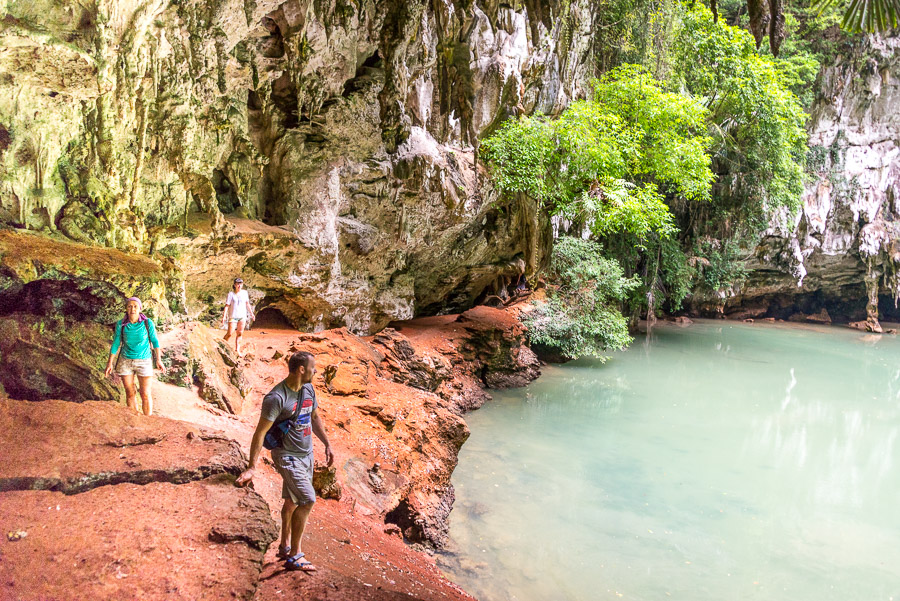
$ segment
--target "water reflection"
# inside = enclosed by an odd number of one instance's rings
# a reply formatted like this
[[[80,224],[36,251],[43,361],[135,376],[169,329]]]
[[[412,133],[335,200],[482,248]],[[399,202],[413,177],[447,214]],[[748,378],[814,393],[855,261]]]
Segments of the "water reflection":
[[[449,573],[482,601],[505,599],[638,599],[842,601],[900,598],[900,584],[892,571],[900,562],[900,479],[896,470],[900,421],[900,345],[894,337],[865,343],[858,333],[832,329],[712,323],[685,328],[660,327],[605,365],[589,360],[546,370],[545,376],[527,389],[507,392],[468,418],[473,435],[463,449],[455,476],[458,502],[450,521],[457,552],[443,559]]]

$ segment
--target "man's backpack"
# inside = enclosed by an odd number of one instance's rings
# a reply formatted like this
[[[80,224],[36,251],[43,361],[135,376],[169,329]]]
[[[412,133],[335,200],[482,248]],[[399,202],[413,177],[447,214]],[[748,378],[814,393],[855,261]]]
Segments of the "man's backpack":
[[[293,418],[289,418],[275,423],[264,436],[263,447],[270,450],[280,447],[283,443],[284,437],[291,429],[293,422]]]
[[[291,429],[300,411],[302,404],[302,387],[301,391],[298,395],[295,411],[291,417],[277,422],[269,429],[264,438],[263,447],[270,450],[277,448],[283,445],[283,441],[285,436]]]

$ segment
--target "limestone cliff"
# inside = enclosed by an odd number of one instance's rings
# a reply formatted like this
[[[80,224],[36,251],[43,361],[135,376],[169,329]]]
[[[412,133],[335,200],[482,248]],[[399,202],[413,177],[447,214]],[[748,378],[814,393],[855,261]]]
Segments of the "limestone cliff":
[[[65,3],[48,0],[7,0],[0,8],[0,221],[18,227],[59,232],[76,241],[179,258],[171,240],[198,236],[188,214],[207,213],[207,243],[189,257],[205,259],[236,250],[233,261],[210,260],[197,287],[222,297],[235,270],[249,275],[255,288],[298,327],[347,326],[358,332],[375,331],[391,320],[468,305],[497,279],[533,271],[542,262],[549,240],[547,223],[527,200],[500,203],[476,163],[478,140],[509,115],[537,112],[556,113],[578,94],[594,70],[591,34],[595,8],[591,3],[538,0],[429,3],[388,0],[89,0]],[[255,238],[235,237],[227,213],[280,229],[277,240],[252,253]],[[207,298],[186,299],[196,314],[207,304]]]
[[[719,311],[736,316],[767,315],[784,318],[797,313],[816,314],[818,319],[868,319],[870,329],[878,330],[878,308],[891,315],[900,289],[896,275],[900,252],[900,113],[900,36],[871,36],[859,40],[852,49],[820,72],[818,98],[811,111],[809,135],[811,177],[804,191],[801,211],[793,217],[780,216],[764,236],[750,264],[751,275],[741,288],[715,299],[698,299],[697,306],[709,312],[716,304]]]

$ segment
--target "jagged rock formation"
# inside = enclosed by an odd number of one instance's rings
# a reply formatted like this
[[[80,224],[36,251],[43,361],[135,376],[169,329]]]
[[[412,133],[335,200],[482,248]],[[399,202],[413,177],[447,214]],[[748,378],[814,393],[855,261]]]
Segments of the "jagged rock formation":
[[[54,599],[140,598],[145,599],[253,598],[264,553],[278,532],[264,500],[252,490],[234,488],[233,479],[247,463],[235,442],[178,421],[142,416],[111,403],[93,402],[78,404],[55,401],[32,402],[0,400],[0,426],[4,433],[0,446],[4,461],[0,469],[0,518],[6,531],[19,532],[20,539],[5,541],[0,569],[0,596],[5,598]]]
[[[177,271],[171,263],[159,264],[145,257],[108,249],[61,241],[26,232],[0,231],[0,384],[12,397],[36,400],[55,398],[76,401],[92,399],[119,399],[120,393],[103,375],[113,333],[112,324],[124,315],[124,298],[136,295],[147,301],[143,310],[159,322],[171,319],[171,308],[177,310],[184,305]]]
[[[483,387],[521,386],[539,376],[538,362],[524,345],[524,330],[515,317],[497,309],[478,307],[458,316],[439,316],[398,324],[398,329],[389,328],[371,339],[361,338],[344,329],[296,335],[287,346],[268,347],[261,360],[265,365],[249,375],[260,389],[275,383],[275,377],[257,380],[272,365],[279,377],[283,377],[283,359],[299,349],[314,353],[319,374],[313,381],[319,393],[320,411],[332,440],[340,440],[339,450],[342,459],[335,472],[342,486],[341,494],[353,500],[353,511],[394,525],[407,541],[440,547],[447,542],[448,519],[455,495],[450,480],[460,449],[470,433],[461,415],[489,398]]]
[[[900,291],[897,268],[900,257],[900,119],[897,109],[900,98],[900,37],[869,36],[820,73],[819,98],[812,110],[809,128],[810,163],[815,171],[815,179],[806,186],[800,213],[791,220],[782,218],[768,230],[750,265],[752,272],[748,281],[739,289],[715,298],[697,298],[694,309],[702,312],[719,312],[737,317],[811,315],[821,322],[823,308],[831,319],[844,320],[867,319],[869,329],[879,331],[878,310],[896,317],[894,302]]]
[[[217,330],[212,330],[196,323],[186,323],[159,338],[167,371],[157,376],[162,381],[189,388],[196,383],[198,396],[220,411],[232,414],[240,414],[244,406],[245,400],[251,389],[244,374],[240,359]]]
[[[236,268],[253,274],[253,284],[298,327],[346,326],[357,332],[375,331],[392,319],[465,307],[497,279],[537,268],[550,240],[546,221],[534,205],[523,199],[498,204],[477,163],[477,141],[510,114],[558,111],[579,94],[593,71],[591,33],[594,7],[589,2],[433,3],[366,0],[362,2],[285,0],[236,1],[92,0],[76,4],[29,0],[5,2],[0,36],[0,220],[22,227],[60,232],[72,239],[134,251],[179,254],[169,243],[184,233],[195,237],[187,216],[197,210],[207,214],[209,240],[204,257],[215,257],[223,248],[237,252],[237,262],[211,265],[205,276],[219,281],[215,296],[223,296]],[[222,215],[228,213],[285,228],[265,247],[251,254]]]

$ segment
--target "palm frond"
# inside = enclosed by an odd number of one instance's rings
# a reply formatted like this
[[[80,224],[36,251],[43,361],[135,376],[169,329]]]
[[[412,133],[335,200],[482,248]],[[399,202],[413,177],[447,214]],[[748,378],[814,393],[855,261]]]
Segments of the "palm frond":
[[[900,24],[900,0],[853,0],[846,11],[841,25],[843,29],[852,32],[864,32],[871,33],[888,30]],[[833,5],[837,0],[820,0],[813,4],[813,8],[821,12]]]

